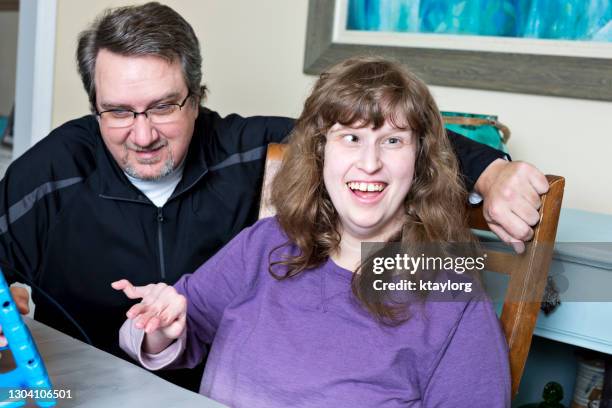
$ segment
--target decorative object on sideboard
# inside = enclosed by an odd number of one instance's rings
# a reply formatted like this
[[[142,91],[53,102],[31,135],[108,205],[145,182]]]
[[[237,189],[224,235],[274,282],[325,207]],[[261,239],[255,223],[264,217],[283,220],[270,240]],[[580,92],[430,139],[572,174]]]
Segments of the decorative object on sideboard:
[[[566,408],[561,402],[564,397],[564,392],[562,387],[558,382],[551,381],[546,384],[544,388],[542,393],[542,397],[543,401],[538,403],[533,403],[520,406],[519,408]]]
[[[506,146],[511,134],[509,127],[500,122],[496,115],[480,114],[457,112],[443,111],[441,112],[446,128],[476,141],[507,153],[508,151]]]
[[[579,359],[573,398],[570,408],[600,408],[601,400],[602,396],[605,366],[604,360],[600,357],[593,357],[589,355],[579,356]]]

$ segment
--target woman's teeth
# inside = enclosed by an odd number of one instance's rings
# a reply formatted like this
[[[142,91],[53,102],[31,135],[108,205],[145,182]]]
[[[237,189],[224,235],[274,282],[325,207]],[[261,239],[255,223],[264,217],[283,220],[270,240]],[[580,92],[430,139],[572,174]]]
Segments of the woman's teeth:
[[[355,190],[365,192],[378,192],[383,191],[386,186],[386,184],[380,183],[376,183],[354,182],[348,182],[347,185],[351,190]]]

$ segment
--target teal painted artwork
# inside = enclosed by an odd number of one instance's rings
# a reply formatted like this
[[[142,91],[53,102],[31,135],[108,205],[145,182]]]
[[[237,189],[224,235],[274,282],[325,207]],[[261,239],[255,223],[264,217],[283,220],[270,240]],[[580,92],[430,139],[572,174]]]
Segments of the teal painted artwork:
[[[348,10],[347,29],[355,30],[420,33],[431,34],[474,35],[561,40],[612,42],[612,0],[565,0],[561,1],[541,0],[348,0]]]

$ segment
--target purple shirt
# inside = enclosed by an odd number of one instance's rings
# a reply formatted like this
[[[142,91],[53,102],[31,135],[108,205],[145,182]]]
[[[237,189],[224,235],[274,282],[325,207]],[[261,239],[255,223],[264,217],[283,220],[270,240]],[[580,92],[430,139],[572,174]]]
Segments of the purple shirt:
[[[192,367],[202,360],[210,345],[209,356],[199,392],[228,406],[249,408],[298,407],[510,407],[510,380],[507,345],[490,301],[424,302],[406,323],[396,327],[383,326],[357,304],[350,290],[352,273],[329,260],[322,266],[283,281],[277,281],[268,272],[270,250],[287,241],[276,220],[270,217],[243,231],[194,273],[181,278],[174,287],[188,299],[187,332],[160,354],[152,355],[141,351],[143,331],[135,328],[128,319],[120,330],[120,346],[144,366],[152,370],[168,367]],[[297,248],[285,248],[272,254],[274,260],[282,253],[295,253]]]

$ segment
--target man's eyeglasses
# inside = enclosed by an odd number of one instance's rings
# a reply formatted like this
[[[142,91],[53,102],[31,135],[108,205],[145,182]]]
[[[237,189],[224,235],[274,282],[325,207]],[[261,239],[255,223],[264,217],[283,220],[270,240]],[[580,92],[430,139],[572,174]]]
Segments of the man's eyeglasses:
[[[122,128],[132,126],[137,116],[143,114],[152,124],[165,124],[177,121],[180,117],[180,112],[191,95],[190,91],[181,103],[162,103],[140,112],[127,109],[111,109],[100,112],[96,111],[96,115],[99,116],[106,126],[113,128]]]

